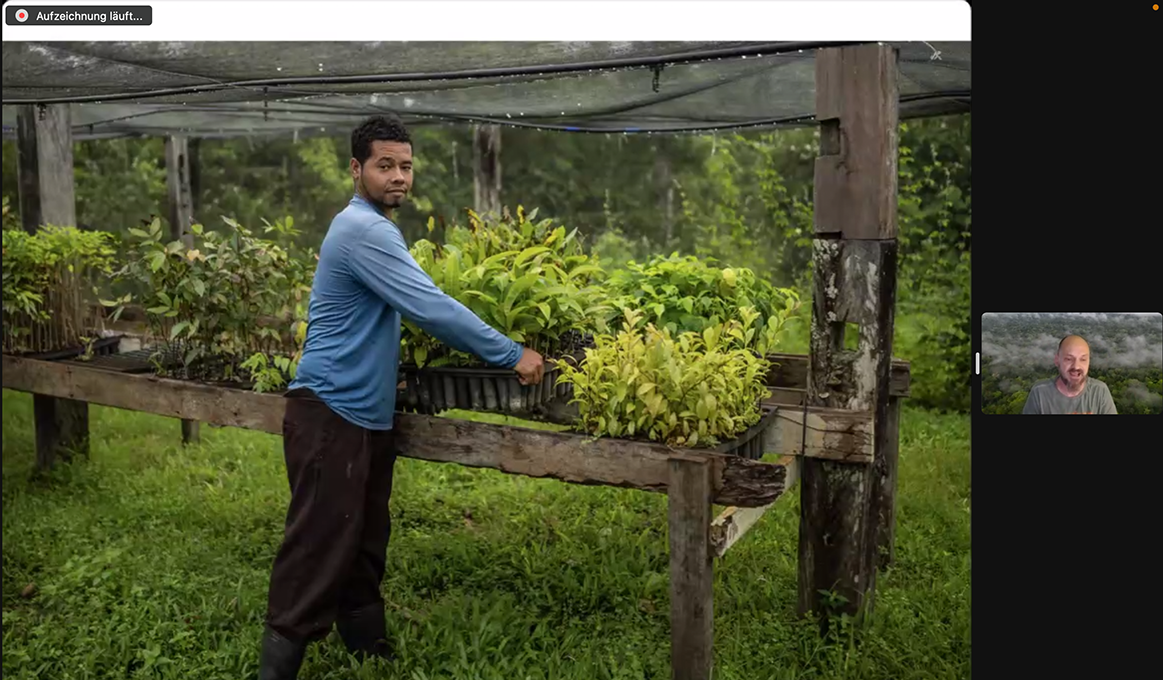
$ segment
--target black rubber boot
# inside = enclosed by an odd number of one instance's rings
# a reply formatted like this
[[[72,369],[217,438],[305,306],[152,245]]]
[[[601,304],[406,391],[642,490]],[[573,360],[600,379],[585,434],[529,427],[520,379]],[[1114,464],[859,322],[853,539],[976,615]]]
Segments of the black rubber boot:
[[[385,610],[381,602],[355,610],[342,612],[338,615],[336,627],[349,652],[365,661],[369,657],[376,657],[390,660],[394,657],[392,647],[387,638]]]
[[[304,655],[306,644],[294,642],[267,626],[264,631],[259,668],[259,680],[296,680]]]

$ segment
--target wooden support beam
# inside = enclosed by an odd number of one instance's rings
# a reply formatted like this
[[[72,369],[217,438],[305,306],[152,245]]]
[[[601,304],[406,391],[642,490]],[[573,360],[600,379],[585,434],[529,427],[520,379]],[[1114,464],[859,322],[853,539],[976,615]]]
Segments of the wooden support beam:
[[[876,433],[876,464],[873,469],[873,482],[871,507],[876,524],[876,567],[885,570],[895,559],[896,495],[898,475],[899,447],[899,429],[901,402],[900,398],[890,396],[883,426]]]
[[[175,240],[181,240],[187,248],[193,247],[193,233],[189,230],[194,220],[192,209],[193,205],[188,139],[184,136],[168,136],[165,143],[165,156],[167,179],[170,237]],[[181,419],[181,430],[183,444],[197,443],[200,439],[200,430],[198,420]]]
[[[807,434],[803,432],[805,414],[802,407],[776,406],[777,414],[775,422],[764,434],[764,452],[801,456],[814,459],[854,463],[868,463],[874,460],[873,422],[870,413],[821,407],[809,407],[807,411]]]
[[[819,50],[816,56],[816,118],[821,127],[821,152],[815,163],[814,184],[816,197],[828,200],[814,202],[814,221],[817,235],[834,234],[846,239],[895,239],[897,230],[898,112],[898,79],[897,56],[888,45],[867,45]]]
[[[808,404],[872,413],[874,447],[885,441],[891,377],[896,274],[897,128],[897,53],[886,44],[822,49],[816,56],[816,116],[821,128],[821,147],[815,175],[815,226],[810,379],[807,392]],[[829,614],[844,613],[858,617],[871,609],[875,585],[879,509],[882,499],[876,495],[877,470],[885,469],[881,451],[875,451],[870,464],[806,458],[802,461],[798,604],[800,611],[817,613],[826,632]],[[844,335],[849,324],[858,324],[857,350],[844,350]],[[842,604],[833,609],[821,593],[838,595]]]
[[[553,478],[572,483],[613,486],[665,493],[670,479],[670,460],[709,461],[714,491],[713,503],[753,508],[774,502],[784,491],[785,469],[782,465],[700,450],[671,448],[661,444],[528,429],[398,412],[395,420],[400,456],[493,469],[524,476]],[[285,401],[284,396],[155,377],[114,372],[74,363],[41,361],[4,355],[1,367],[4,388],[178,418],[185,418],[215,425],[238,427],[281,435]]]
[[[770,354],[766,358],[776,363],[768,373],[766,384],[771,387],[806,391],[811,358],[807,355],[783,354]],[[891,396],[906,397],[910,395],[910,365],[908,361],[896,358],[892,359],[890,389]]]
[[[76,226],[73,155],[69,105],[21,105],[18,111],[18,168],[19,202],[23,228],[33,234],[43,225]]]
[[[499,215],[501,210],[501,202],[500,195],[502,186],[501,155],[501,129],[499,125],[490,124],[473,126],[474,192],[474,210],[479,214],[493,212]]]
[[[712,664],[713,624],[713,563],[709,536],[713,493],[712,468],[708,461],[676,460],[669,461],[668,508],[670,554],[670,603],[672,680],[710,680]]]
[[[18,202],[22,226],[26,232],[34,235],[42,223],[40,201],[39,167],[37,147],[37,107],[30,105],[23,105],[18,108],[17,130],[18,180]]]
[[[710,538],[713,556],[721,558],[750,528],[754,526],[767,510],[775,503],[755,508],[728,507],[712,522]],[[787,473],[785,486],[789,491],[798,480],[799,458],[795,456],[783,456],[777,463],[786,467]]]
[[[183,136],[168,136],[165,142],[165,160],[167,179],[168,215],[170,226],[170,238],[181,239],[188,248],[192,245],[192,234],[189,229],[194,219],[192,209],[192,194],[190,182],[189,147],[188,139]]]
[[[891,386],[889,357],[892,336],[884,337],[885,329],[892,331],[895,303],[896,242],[817,239],[814,243],[813,268],[820,294],[813,296],[813,322],[810,338],[812,363],[808,392],[816,404],[832,408],[859,411],[871,411],[875,398],[889,399]],[[856,323],[859,327],[856,351],[844,349],[846,326]]]
[[[72,144],[69,104],[53,105],[21,106],[18,113],[18,180],[22,227],[33,234],[43,225],[76,226]],[[89,414],[87,402],[41,396],[34,398],[34,415],[37,445],[37,471],[44,471],[52,467],[56,458],[69,459],[73,454],[89,455]]]

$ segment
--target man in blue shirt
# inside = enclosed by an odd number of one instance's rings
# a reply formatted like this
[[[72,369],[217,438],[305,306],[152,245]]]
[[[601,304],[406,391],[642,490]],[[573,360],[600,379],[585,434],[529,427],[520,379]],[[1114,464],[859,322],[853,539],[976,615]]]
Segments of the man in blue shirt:
[[[391,219],[393,209],[400,207],[412,186],[412,145],[406,128],[395,118],[373,117],[353,131],[350,167],[356,194],[334,219],[322,243],[310,299],[306,342],[296,375],[289,388],[284,427],[284,452],[291,489],[284,540],[273,565],[260,664],[260,680],[296,679],[306,645],[327,635],[334,623],[350,652],[391,658],[380,586],[384,575],[390,527],[389,504],[395,458],[392,429],[396,395],[402,316],[448,345],[475,354],[492,365],[514,369],[523,384],[539,384],[543,375],[543,357],[494,330],[459,302],[442,292],[412,258],[401,232]]]

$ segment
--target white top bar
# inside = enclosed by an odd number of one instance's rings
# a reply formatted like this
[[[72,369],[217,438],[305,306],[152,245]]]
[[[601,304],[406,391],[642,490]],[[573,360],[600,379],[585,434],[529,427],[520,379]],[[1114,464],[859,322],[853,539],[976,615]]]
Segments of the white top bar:
[[[109,0],[77,0],[59,3],[13,0],[5,4],[4,41],[209,41],[596,41],[701,40],[790,41],[837,40],[878,41],[970,41],[970,5],[963,0],[609,0],[412,0],[408,2],[369,0],[315,2],[266,0],[158,0],[118,4]],[[31,25],[8,21],[9,9],[105,7],[131,11],[133,4],[153,7],[151,26],[85,26]]]

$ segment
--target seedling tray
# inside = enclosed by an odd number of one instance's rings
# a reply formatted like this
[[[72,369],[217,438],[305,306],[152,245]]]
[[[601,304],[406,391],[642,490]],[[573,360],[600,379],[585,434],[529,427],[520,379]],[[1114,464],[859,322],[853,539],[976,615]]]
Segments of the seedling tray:
[[[26,358],[49,361],[55,361],[75,358],[85,354],[87,349],[83,346],[75,346],[44,352],[28,353],[20,355]],[[97,357],[113,355],[117,353],[120,342],[123,336],[114,336],[97,339],[92,345],[92,356]]]
[[[558,382],[559,370],[551,361],[546,361],[542,383],[538,385],[522,385],[513,370],[501,368],[426,367],[422,369],[406,364],[400,366],[399,377],[403,387],[398,391],[397,409],[431,415],[451,409],[512,414],[528,414],[536,412],[547,403],[572,396],[571,384]]]
[[[759,460],[764,454],[764,433],[773,423],[778,414],[778,410],[770,406],[762,406],[762,415],[760,421],[729,442],[725,442],[711,449],[716,452],[725,454],[734,455],[753,460]]]

